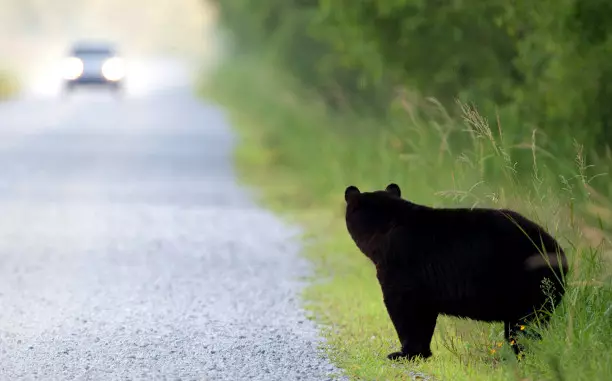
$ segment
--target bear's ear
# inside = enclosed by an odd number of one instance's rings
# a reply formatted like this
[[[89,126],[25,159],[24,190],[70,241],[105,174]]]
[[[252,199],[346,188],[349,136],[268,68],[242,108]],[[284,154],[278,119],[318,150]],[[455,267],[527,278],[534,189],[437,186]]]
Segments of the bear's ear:
[[[360,194],[360,190],[355,186],[351,185],[352,186],[348,186],[345,191],[345,201],[348,203],[351,198],[359,194]]]
[[[401,197],[401,192],[400,187],[396,184],[394,183],[390,183],[386,188],[385,190],[390,193],[396,196],[397,197]]]

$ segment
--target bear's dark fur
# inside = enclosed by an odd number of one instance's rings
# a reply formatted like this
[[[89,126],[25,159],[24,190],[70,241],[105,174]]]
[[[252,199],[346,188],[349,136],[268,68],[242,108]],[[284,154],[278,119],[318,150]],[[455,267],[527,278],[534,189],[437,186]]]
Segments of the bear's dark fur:
[[[433,208],[416,204],[402,199],[399,186],[390,183],[385,190],[363,193],[355,186],[347,187],[345,193],[347,230],[357,246],[375,265],[385,304],[401,344],[401,351],[389,354],[388,359],[426,357],[432,356],[430,345],[437,318],[441,314],[489,322],[502,321],[505,325],[505,337],[517,355],[521,350],[516,341],[517,333],[536,318],[543,323],[548,322],[548,314],[538,313],[545,309],[550,312],[558,305],[564,294],[564,280],[568,270],[566,257],[560,245],[543,228],[514,211],[479,208]],[[543,291],[542,283],[554,286],[552,293]]]

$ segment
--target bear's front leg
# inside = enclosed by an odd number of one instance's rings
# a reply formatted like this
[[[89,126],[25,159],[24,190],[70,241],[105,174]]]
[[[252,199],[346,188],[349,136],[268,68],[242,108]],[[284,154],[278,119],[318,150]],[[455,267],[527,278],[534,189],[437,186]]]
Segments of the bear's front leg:
[[[434,331],[438,314],[428,304],[421,300],[421,296],[416,292],[405,292],[401,294],[396,294],[397,290],[390,290],[386,292],[383,290],[385,304],[392,322],[396,330],[401,346],[401,351],[392,353],[387,356],[389,360],[395,360],[401,358],[406,358],[410,360],[421,356],[424,360],[432,355],[430,345]]]

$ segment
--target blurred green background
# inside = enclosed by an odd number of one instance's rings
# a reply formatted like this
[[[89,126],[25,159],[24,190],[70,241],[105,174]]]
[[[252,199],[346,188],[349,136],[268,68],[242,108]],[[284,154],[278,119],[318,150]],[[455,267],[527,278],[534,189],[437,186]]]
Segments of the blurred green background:
[[[362,1],[356,2],[325,0],[269,0],[257,2],[234,0],[222,3],[221,21],[230,32],[235,51],[241,55],[256,54],[265,57],[296,79],[301,87],[313,92],[331,109],[385,118],[400,89],[435,98],[453,115],[458,115],[457,99],[475,104],[483,115],[503,125],[507,143],[519,144],[537,128],[540,139],[553,140],[552,153],[564,155],[574,150],[574,140],[583,144],[591,160],[612,159],[609,147],[612,140],[612,88],[612,23],[612,3],[605,0],[484,1],[469,0],[432,2],[416,0]]]

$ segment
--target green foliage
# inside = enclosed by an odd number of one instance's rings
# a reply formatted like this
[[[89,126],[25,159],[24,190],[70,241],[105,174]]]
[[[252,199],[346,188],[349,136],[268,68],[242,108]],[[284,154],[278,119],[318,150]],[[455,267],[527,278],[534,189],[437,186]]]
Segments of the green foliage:
[[[562,140],[555,147],[559,154],[571,149],[573,143],[563,138],[570,135],[586,146],[588,155],[605,152],[612,141],[612,108],[608,106],[612,100],[612,62],[609,58],[612,47],[612,3],[605,0],[482,1],[478,0],[427,1],[421,0],[356,1],[340,0],[265,0],[259,1],[236,0],[221,3],[222,20],[232,31],[240,49],[270,51],[281,66],[287,69],[306,86],[318,92],[327,103],[338,108],[351,109],[382,116],[398,88],[406,88],[437,99],[455,115],[459,112],[455,106],[455,98],[478,104],[484,115],[492,119],[498,115],[508,128],[508,140],[518,139],[536,128],[551,140]]]

